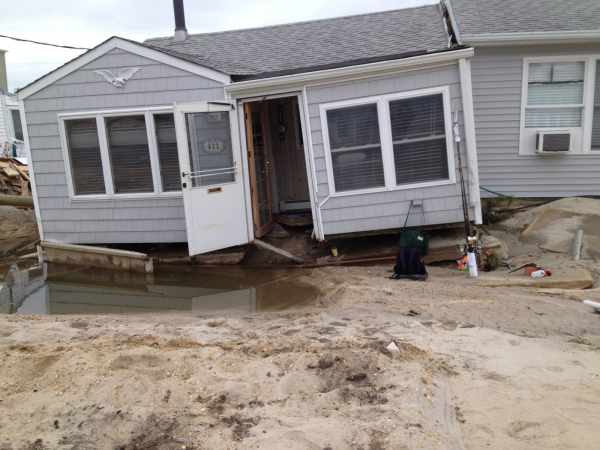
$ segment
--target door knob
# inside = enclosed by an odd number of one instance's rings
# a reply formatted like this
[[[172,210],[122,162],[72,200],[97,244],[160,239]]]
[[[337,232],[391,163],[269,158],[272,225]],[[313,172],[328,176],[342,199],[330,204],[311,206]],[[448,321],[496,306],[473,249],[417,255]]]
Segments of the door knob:
[[[271,174],[273,173],[273,170],[268,170],[268,173]]]

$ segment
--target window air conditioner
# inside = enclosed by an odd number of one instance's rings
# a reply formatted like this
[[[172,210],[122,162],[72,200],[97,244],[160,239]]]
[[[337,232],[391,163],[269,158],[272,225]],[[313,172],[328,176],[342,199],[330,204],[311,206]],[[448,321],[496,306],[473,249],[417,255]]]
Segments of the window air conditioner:
[[[544,132],[538,131],[536,135],[536,153],[541,154],[563,154],[571,152],[571,133],[564,131],[548,131]]]

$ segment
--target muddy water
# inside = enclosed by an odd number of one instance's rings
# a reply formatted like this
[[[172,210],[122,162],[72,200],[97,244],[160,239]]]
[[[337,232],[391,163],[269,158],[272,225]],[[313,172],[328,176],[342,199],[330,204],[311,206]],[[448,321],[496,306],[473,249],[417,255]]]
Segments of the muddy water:
[[[92,268],[88,269],[52,264],[31,267],[27,262],[5,266],[0,274],[0,314],[73,315],[198,314],[223,313],[228,311],[247,313],[269,310],[277,310],[314,304],[318,297],[317,290],[301,281],[302,277],[310,275],[308,271],[286,270],[246,269],[238,267],[210,267],[176,266],[166,269],[159,269],[152,275]]]

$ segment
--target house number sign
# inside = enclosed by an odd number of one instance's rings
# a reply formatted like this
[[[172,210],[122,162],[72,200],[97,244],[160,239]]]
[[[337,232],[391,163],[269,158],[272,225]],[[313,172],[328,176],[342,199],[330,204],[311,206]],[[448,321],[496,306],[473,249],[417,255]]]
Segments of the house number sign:
[[[225,146],[224,142],[218,139],[209,139],[205,141],[204,141],[203,145],[206,152],[212,154],[216,154],[220,153],[224,150]]]

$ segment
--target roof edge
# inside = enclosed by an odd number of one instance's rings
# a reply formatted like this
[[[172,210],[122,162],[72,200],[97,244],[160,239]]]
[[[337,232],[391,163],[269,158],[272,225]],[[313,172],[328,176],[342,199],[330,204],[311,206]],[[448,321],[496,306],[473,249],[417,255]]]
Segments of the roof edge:
[[[298,25],[330,21],[369,16],[388,13],[392,12],[413,10],[426,8],[435,6],[438,4],[434,2],[427,4],[402,8],[397,8],[386,10],[354,14],[317,19],[299,21],[297,22],[289,22],[258,27],[238,28],[230,30],[225,30],[201,33],[190,33],[189,37],[213,35],[233,33],[268,29],[285,27],[293,25]],[[168,40],[172,39],[172,36],[159,36],[146,39],[144,43],[153,45],[153,41]]]
[[[149,59],[187,71],[194,74],[220,82],[224,84],[230,82],[230,78],[228,74],[183,59],[168,53],[158,48],[123,38],[113,36],[102,43],[29,84],[17,92],[18,101],[24,100],[48,86],[116,48],[130,52]]]
[[[411,70],[450,64],[462,58],[471,58],[474,54],[474,49],[470,47],[463,47],[433,52],[422,55],[349,66],[315,71],[269,77],[230,83],[225,85],[226,94],[234,98],[241,98],[245,96],[259,95],[267,91],[271,93],[285,92],[316,84],[322,84],[351,79],[348,77],[363,78],[377,76],[398,71]]]
[[[563,44],[600,41],[600,30],[584,30],[580,31],[566,31],[544,32],[495,33],[477,34],[462,34],[461,39],[463,44],[473,46],[505,46],[516,45],[539,44],[558,43]]]
[[[458,27],[451,3],[451,0],[441,0],[446,7],[450,20],[452,24],[452,28],[455,35],[456,40],[459,45],[462,45],[461,33]]]

